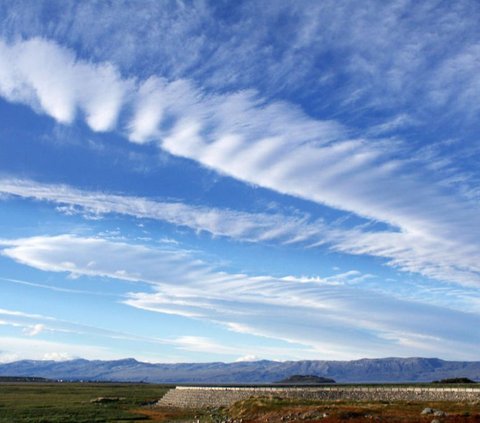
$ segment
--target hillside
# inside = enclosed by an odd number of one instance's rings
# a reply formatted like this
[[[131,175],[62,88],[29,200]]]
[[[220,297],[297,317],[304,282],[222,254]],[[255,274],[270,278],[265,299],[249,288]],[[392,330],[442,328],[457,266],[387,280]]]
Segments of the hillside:
[[[352,361],[291,361],[285,362],[267,361],[224,363],[218,362],[206,363],[156,364],[139,362],[133,359],[110,361],[90,361],[82,359],[61,362],[24,360],[0,365],[0,376],[22,376],[69,380],[132,381],[167,383],[268,383],[288,378],[293,375],[306,374],[331,378],[340,383],[368,382],[373,383],[394,382],[429,382],[448,378],[467,377],[476,381],[480,380],[480,362],[446,361],[434,358],[385,358],[381,359],[364,359]]]
[[[289,377],[276,382],[277,384],[296,385],[309,385],[326,384],[330,384],[335,383],[335,380],[328,378],[312,375],[293,375]]]

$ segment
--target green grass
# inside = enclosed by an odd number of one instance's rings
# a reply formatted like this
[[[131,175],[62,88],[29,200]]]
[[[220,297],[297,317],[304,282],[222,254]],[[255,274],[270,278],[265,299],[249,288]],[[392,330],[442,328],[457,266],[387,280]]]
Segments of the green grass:
[[[169,387],[164,385],[134,384],[109,384],[57,383],[1,383],[0,388],[0,423],[23,422],[35,423],[46,422],[56,422],[60,423],[73,422],[128,422],[145,420],[146,416],[130,411],[138,408],[146,403],[156,401],[165,394]],[[121,401],[105,404],[93,403],[89,401],[98,397],[123,397]]]
[[[144,409],[145,414],[139,412],[144,404],[154,402],[161,398],[171,386],[163,385],[104,383],[0,383],[0,423],[28,423],[109,422],[139,422],[148,420],[147,412],[150,412],[150,417],[156,421],[172,422],[178,420],[191,422],[196,414],[202,422],[211,422],[221,420],[224,413],[237,417],[246,417],[274,413],[281,414],[290,410],[297,412],[315,409],[342,417],[343,413],[357,413],[391,416],[408,415],[417,418],[422,409],[427,406],[438,408],[453,414],[461,415],[480,416],[479,404],[449,403],[399,403],[379,402],[366,403],[334,401],[292,400],[277,398],[256,398],[239,402],[226,410],[217,412],[218,416],[212,417],[209,412],[188,410],[167,411],[156,409]],[[97,397],[108,397],[125,398],[120,401],[102,404],[89,402]]]

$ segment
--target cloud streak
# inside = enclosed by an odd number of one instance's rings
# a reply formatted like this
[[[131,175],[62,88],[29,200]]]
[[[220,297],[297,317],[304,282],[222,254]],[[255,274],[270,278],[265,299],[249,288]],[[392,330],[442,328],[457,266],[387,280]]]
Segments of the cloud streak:
[[[160,220],[179,226],[187,227],[197,232],[207,232],[214,236],[221,236],[247,242],[291,244],[312,248],[323,246],[339,252],[360,255],[368,255],[385,258],[390,266],[405,271],[419,273],[433,279],[445,281],[453,281],[466,285],[477,286],[480,281],[478,264],[476,258],[476,245],[463,245],[454,238],[444,239],[424,231],[419,233],[403,232],[392,230],[376,230],[359,226],[351,228],[345,228],[338,224],[319,219],[315,220],[307,215],[291,216],[274,213],[251,213],[210,207],[194,206],[179,202],[155,201],[147,198],[79,190],[66,185],[40,184],[29,180],[9,179],[0,179],[0,193],[5,195],[5,201],[12,196],[50,202],[67,208],[67,213],[80,213],[98,217],[111,212],[141,218]]]
[[[331,278],[276,277],[226,273],[182,250],[168,250],[111,241],[99,238],[84,238],[63,235],[51,237],[35,237],[4,242],[3,254],[20,263],[49,272],[74,272],[79,275],[95,277],[99,276],[135,282],[145,282],[152,286],[150,290],[139,290],[126,294],[125,304],[141,309],[205,320],[223,325],[232,330],[299,344],[314,352],[318,358],[327,357],[349,358],[370,357],[381,355],[428,355],[437,354],[443,357],[459,357],[458,352],[462,351],[462,358],[474,358],[479,339],[468,329],[480,323],[478,314],[461,312],[420,302],[395,299],[353,282],[360,275],[356,272]],[[188,347],[190,338],[177,339],[179,347]],[[340,341],[337,333],[345,334]]]
[[[0,94],[8,125],[0,135],[5,139],[5,169],[16,169],[39,180],[66,181],[73,185],[46,184],[4,175],[0,176],[0,202],[10,202],[4,213],[8,220],[20,202],[25,220],[33,220],[34,201],[49,202],[60,213],[83,216],[82,227],[99,228],[123,215],[158,231],[152,220],[231,240],[281,247],[281,254],[306,248],[309,269],[325,261],[332,251],[344,262],[358,262],[369,274],[354,270],[329,277],[256,274],[231,273],[174,242],[159,244],[138,237],[135,245],[106,231],[93,238],[67,235],[27,237],[28,226],[7,228],[14,240],[0,240],[0,253],[6,263],[10,260],[44,271],[64,273],[76,287],[88,278],[111,278],[121,282],[111,295],[100,293],[94,299],[124,301],[118,306],[143,316],[143,310],[174,315],[157,317],[177,322],[198,318],[217,334],[226,329],[243,334],[251,333],[284,346],[280,357],[351,357],[387,355],[441,355],[446,358],[474,358],[478,336],[464,329],[478,326],[480,270],[479,110],[480,10],[474,0],[451,2],[399,0],[354,2],[327,0],[317,3],[289,0],[264,4],[247,0],[225,7],[221,2],[172,2],[160,6],[153,0],[145,0],[141,7],[120,0],[114,4],[61,2],[55,5],[20,0],[0,6]],[[0,310],[1,331],[8,336],[15,331],[51,357],[71,356],[70,352],[40,341],[69,335],[135,343],[135,336],[9,310]],[[210,198],[237,204],[236,192],[213,191],[201,196],[184,186],[185,200],[174,201],[131,195],[141,181],[143,192],[171,192],[144,175],[131,173],[131,163],[141,172],[159,159],[176,155],[159,172],[173,182],[200,175],[203,181],[221,180],[217,187],[240,187],[227,179],[239,180],[254,198],[275,198],[282,211],[245,203],[237,210],[211,206]],[[219,351],[227,357],[252,356],[252,349],[190,333],[179,333],[170,339],[143,339],[144,346],[205,354]],[[92,292],[56,286],[53,278],[52,286],[17,280],[26,289],[45,288],[52,297],[73,295],[80,305]],[[204,249],[227,246],[221,253],[252,250],[223,240],[210,242],[202,236],[194,241]],[[132,176],[127,193],[107,191],[108,187],[126,181],[109,175],[126,158],[121,178]],[[55,121],[55,145],[35,145]],[[369,273],[383,273],[380,264],[409,273],[385,272],[397,280],[376,278]],[[79,139],[64,146],[58,145],[72,133],[81,134],[89,148],[80,148]],[[88,191],[75,184],[88,179],[105,191]],[[43,117],[38,119],[21,107],[6,105],[3,101],[26,106]],[[80,168],[88,166],[92,174],[78,175],[75,153]],[[254,353],[274,357],[275,351],[265,348]],[[263,269],[272,265],[268,260],[254,264]],[[65,218],[60,221],[79,223],[77,218]],[[195,195],[195,206],[186,199]]]
[[[14,196],[48,202],[60,205],[60,211],[70,214],[81,213],[89,216],[100,217],[105,214],[114,213],[140,218],[164,221],[174,225],[187,227],[197,232],[207,232],[214,236],[224,236],[244,241],[257,242],[314,243],[319,243],[323,238],[324,223],[320,220],[311,220],[307,215],[301,216],[289,216],[271,213],[251,213],[211,207],[195,206],[180,202],[155,201],[149,198],[81,190],[67,185],[43,184],[36,183],[30,180],[12,179],[0,179],[0,194],[5,194],[4,201],[8,201],[8,196]]]
[[[64,336],[62,343],[68,351],[72,351],[72,343],[71,338],[66,339],[65,335],[71,334],[75,335],[75,343],[82,339],[84,345],[89,343],[93,339],[102,339],[111,343],[110,356],[118,357],[115,352],[115,341],[120,342],[126,341],[149,347],[173,347],[177,352],[177,356],[167,361],[185,361],[181,354],[185,352],[197,352],[227,356],[234,359],[243,354],[247,355],[251,350],[250,345],[233,345],[228,342],[220,342],[206,337],[191,335],[161,338],[154,336],[143,336],[135,334],[89,326],[42,315],[4,309],[0,309],[0,326],[9,326],[20,329],[24,336],[40,338],[44,335],[53,334]],[[290,345],[270,347],[266,346],[257,346],[256,351],[264,357],[282,358],[286,359],[301,358],[305,354],[309,355],[313,352],[301,345]],[[25,355],[25,351],[20,351],[13,359],[8,359],[8,353],[0,354],[0,362],[27,358],[60,360],[71,359],[78,356],[67,353],[59,353],[57,349],[53,348],[43,353],[39,352],[35,355],[29,354]],[[48,339],[38,339],[40,344],[48,348],[49,343]],[[147,361],[155,361],[155,356],[151,356]],[[11,338],[21,343],[22,338]],[[165,360],[164,355],[160,360]]]
[[[23,359],[42,360],[52,360],[59,361],[72,359],[80,357],[90,359],[112,359],[112,352],[98,346],[67,343],[28,338],[29,339],[9,336],[2,336],[2,351],[0,351],[0,362],[5,363],[11,362]],[[116,358],[122,358],[117,355]]]
[[[390,112],[397,106],[421,115],[434,115],[454,109],[462,114],[471,109],[479,111],[471,96],[468,102],[463,101],[476,77],[475,58],[479,56],[475,49],[480,40],[477,29],[478,9],[475,1],[467,0],[460,3],[419,2],[400,0],[392,1],[387,4],[378,0],[368,0],[360,4],[344,1],[327,0],[319,3],[300,1],[287,1],[264,4],[248,0],[237,4],[226,13],[222,5],[215,2],[200,2],[187,5],[182,1],[160,6],[154,1],[145,1],[142,9],[123,1],[108,6],[95,3],[75,4],[59,3],[53,12],[44,1],[34,4],[17,2],[5,6],[0,12],[3,22],[2,33],[10,39],[20,36],[27,38],[40,37],[60,39],[94,60],[115,62],[126,74],[159,74],[171,80],[189,77],[209,88],[234,90],[258,86],[269,96],[309,99],[325,114],[325,109],[344,110],[351,104],[357,105],[353,114],[378,110]],[[55,17],[44,23],[46,10]],[[450,79],[456,69],[460,71],[456,78]]]
[[[279,101],[267,101],[252,90],[218,94],[206,92],[187,80],[169,81],[155,75],[145,80],[124,79],[111,64],[94,64],[77,59],[72,51],[40,38],[10,44],[0,43],[0,58],[4,64],[0,78],[0,94],[8,100],[27,104],[63,123],[71,123],[79,111],[93,131],[117,129],[135,143],[152,142],[171,154],[193,160],[202,165],[242,181],[315,202],[374,221],[380,221],[392,227],[389,231],[373,233],[355,231],[339,233],[332,243],[337,250],[357,254],[370,254],[388,258],[390,264],[404,270],[418,272],[428,277],[470,285],[480,283],[480,268],[476,259],[480,254],[479,206],[451,183],[445,183],[444,174],[410,156],[415,154],[406,144],[396,140],[352,136],[350,130],[338,122],[311,118],[293,104]],[[226,225],[217,220],[216,211],[199,208],[195,211],[180,204],[154,204],[138,199],[136,205],[158,210],[152,213],[176,224],[185,224],[172,215],[180,211],[180,215],[194,217],[197,222],[189,226],[202,227],[214,234],[233,236],[236,228],[240,239],[245,238],[248,216],[233,212],[220,213]],[[281,239],[290,235],[268,231],[269,223],[260,223],[260,230],[266,238]],[[311,228],[322,223],[307,224],[290,219],[290,226]],[[127,209],[127,205],[118,206],[110,203],[109,209]],[[105,200],[121,201],[120,197],[104,196]],[[94,207],[101,211],[103,207],[93,198]],[[116,124],[121,110],[123,119]],[[319,232],[314,228],[314,239]]]

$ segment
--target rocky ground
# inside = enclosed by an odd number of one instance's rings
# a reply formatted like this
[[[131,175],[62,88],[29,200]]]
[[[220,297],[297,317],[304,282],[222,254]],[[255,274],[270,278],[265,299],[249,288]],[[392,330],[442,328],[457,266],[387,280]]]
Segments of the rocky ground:
[[[254,398],[247,400],[241,401],[228,408],[203,411],[166,409],[148,409],[148,416],[152,421],[186,423],[254,423],[315,422],[329,423],[338,422],[413,422],[436,423],[471,422],[480,422],[480,401],[456,403],[451,402],[431,403],[395,402],[313,402],[290,401],[277,398]]]

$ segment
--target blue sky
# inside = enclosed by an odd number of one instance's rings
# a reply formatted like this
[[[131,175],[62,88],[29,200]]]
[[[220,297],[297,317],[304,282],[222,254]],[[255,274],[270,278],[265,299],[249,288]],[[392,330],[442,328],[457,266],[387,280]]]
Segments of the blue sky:
[[[130,357],[153,362],[325,359],[350,359],[391,356],[423,356],[471,360],[479,359],[480,323],[480,190],[479,179],[480,7],[477,1],[361,1],[150,1],[83,2],[55,1],[3,1],[0,13],[0,360],[89,358],[108,359]]]

